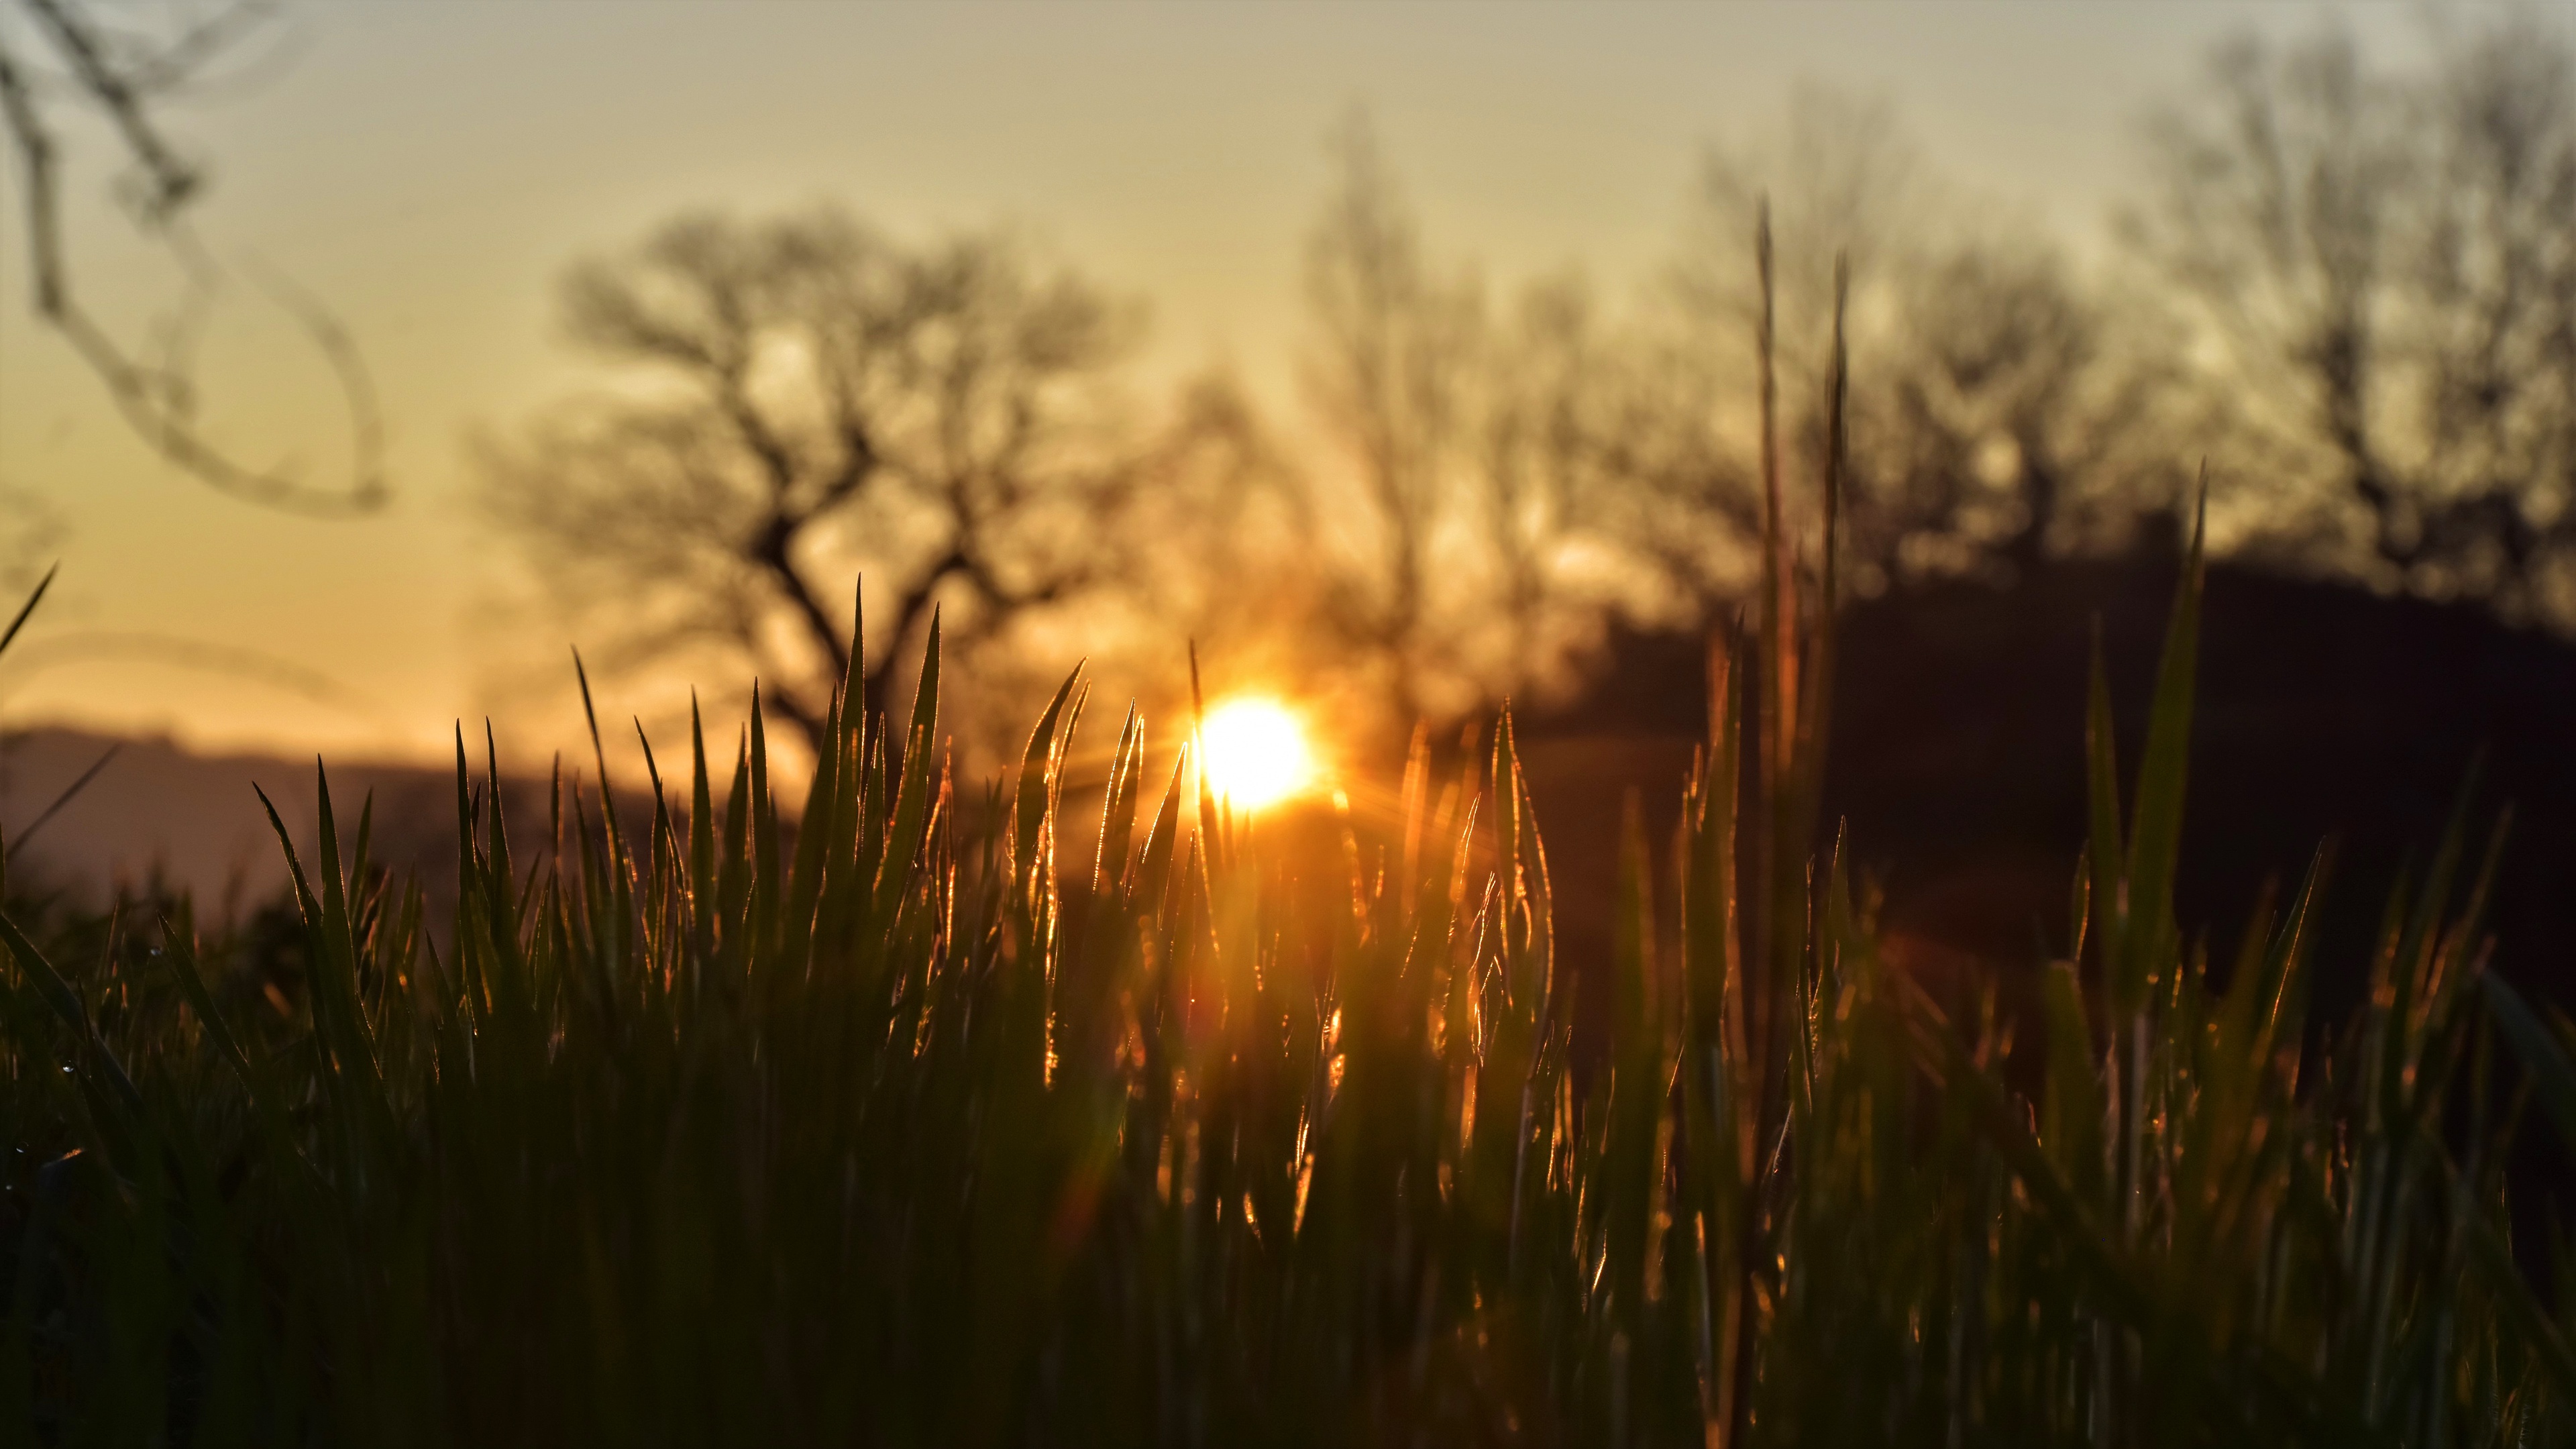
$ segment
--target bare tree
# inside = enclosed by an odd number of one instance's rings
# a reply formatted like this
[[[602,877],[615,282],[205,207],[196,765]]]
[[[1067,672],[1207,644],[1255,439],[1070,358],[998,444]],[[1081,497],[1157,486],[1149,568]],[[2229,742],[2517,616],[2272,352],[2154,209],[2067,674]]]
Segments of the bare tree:
[[[2023,238],[1952,244],[1918,260],[1901,284],[1875,377],[1855,377],[1852,537],[1855,554],[1894,575],[2004,564],[2025,573],[2059,550],[2116,537],[2136,514],[2179,502],[2187,457],[2164,426],[2171,364],[2154,350],[2119,345],[2110,305],[2078,283],[2053,249]]]
[[[2434,62],[2414,73],[2376,71],[2337,29],[2284,48],[2241,38],[2214,54],[2201,93],[2161,116],[2152,135],[2161,193],[2129,226],[2139,252],[2177,285],[2210,366],[2204,384],[2227,397],[2238,468],[2274,482],[2266,543],[2423,589],[2486,596],[2508,611],[2575,617],[2576,467],[2576,56],[2566,35],[2534,12],[2519,11],[2438,36]]]
[[[1784,439],[1790,461],[1810,473],[1823,466],[1835,258],[1848,267],[1850,355],[1844,541],[1858,586],[1868,589],[1927,573],[2032,567],[2052,551],[2114,533],[2136,509],[2168,503],[2175,467],[2158,438],[2168,365],[2103,294],[2083,281],[2037,227],[1994,223],[1931,175],[1886,108],[1810,87],[1795,96],[1783,129],[1760,144],[1711,150],[1700,183],[1693,245],[1678,269],[1674,374],[1695,379],[1706,401],[1670,425],[1707,434],[1697,448],[1666,447],[1689,468],[1664,475],[1661,486],[1712,501],[1704,516],[1741,545],[1757,528],[1740,501],[1757,496],[1754,420],[1734,398],[1753,397],[1752,356],[1742,341],[1760,304],[1750,246],[1766,205],[1776,240],[1777,349]]]
[[[2054,551],[2110,540],[2141,510],[2171,503],[2187,461],[2166,448],[2170,361],[2114,299],[2094,287],[2040,234],[1989,222],[1928,175],[1885,110],[1810,88],[1767,144],[1712,152],[1696,193],[1696,225],[1680,265],[1635,310],[1612,314],[1576,276],[1542,279],[1496,309],[1470,272],[1434,265],[1363,121],[1335,135],[1339,179],[1309,249],[1312,396],[1348,470],[1313,482],[1363,524],[1324,625],[1377,666],[1403,714],[1433,714],[1573,680],[1610,619],[1676,624],[1745,597],[1755,581],[1765,514],[1756,334],[1763,304],[1753,245],[1766,209],[1778,242],[1773,297],[1783,440],[1792,475],[1819,476],[1827,446],[1837,259],[1850,278],[1846,554],[1863,589],[1926,573],[2030,568]]]
[[[707,648],[756,672],[781,713],[811,735],[847,658],[849,580],[864,571],[873,648],[865,671],[869,704],[885,708],[898,648],[916,648],[940,607],[953,648],[995,638],[1011,621],[1117,578],[1115,510],[1129,499],[1149,460],[1116,426],[1104,388],[1133,331],[1128,312],[1076,277],[1039,268],[1007,235],[969,235],[909,248],[828,207],[757,222],[704,213],[670,222],[630,254],[577,266],[562,289],[571,336],[620,370],[618,391],[556,405],[514,442],[488,446],[484,500],[556,597],[629,664]]]
[[[1438,650],[1432,617],[1440,571],[1434,553],[1471,427],[1469,394],[1484,340],[1482,297],[1471,282],[1436,277],[1424,260],[1417,226],[1393,184],[1366,119],[1354,115],[1333,138],[1339,179],[1309,245],[1307,291],[1319,343],[1309,358],[1308,387],[1317,411],[1345,447],[1372,537],[1359,541],[1375,558],[1337,593],[1330,615],[1340,634],[1382,656],[1401,717],[1420,712],[1427,656]]]
[[[1604,337],[1590,294],[1577,277],[1563,277],[1528,288],[1509,323],[1497,329],[1485,374],[1485,401],[1475,462],[1486,538],[1489,653],[1497,655],[1505,674],[1544,680],[1568,644],[1557,611],[1570,591],[1563,550],[1576,531],[1582,500],[1597,490],[1601,402],[1616,340]]]
[[[75,282],[66,236],[60,132],[68,113],[87,108],[108,122],[128,164],[116,190],[136,227],[163,243],[187,272],[192,308],[214,290],[224,275],[187,226],[187,212],[207,187],[205,166],[185,157],[163,129],[157,108],[162,100],[199,80],[209,64],[270,24],[276,10],[264,0],[234,0],[178,13],[179,23],[148,31],[79,0],[13,0],[0,7],[0,123],[14,144],[35,313],[64,338],[102,382],[134,430],[169,461],[219,490],[274,508],[317,516],[350,516],[380,510],[388,495],[383,472],[383,435],[369,376],[353,343],[329,312],[280,276],[261,273],[250,280],[296,322],[332,369],[341,390],[351,436],[351,466],[346,485],[315,487],[288,467],[247,464],[214,442],[203,429],[189,351],[193,335],[185,310],[149,351],[122,343],[86,304]]]
[[[1442,270],[1426,257],[1419,227],[1387,168],[1364,117],[1352,117],[1332,138],[1338,178],[1309,245],[1308,292],[1317,343],[1308,357],[1310,396],[1344,467],[1310,482],[1331,494],[1339,484],[1363,530],[1324,611],[1323,627],[1376,663],[1399,719],[1448,713],[1507,694],[1561,683],[1607,613],[1643,594],[1655,560],[1633,553],[1621,526],[1638,521],[1627,478],[1642,452],[1630,443],[1646,375],[1627,329],[1606,323],[1580,277],[1560,276],[1532,283],[1498,316],[1471,273]]]

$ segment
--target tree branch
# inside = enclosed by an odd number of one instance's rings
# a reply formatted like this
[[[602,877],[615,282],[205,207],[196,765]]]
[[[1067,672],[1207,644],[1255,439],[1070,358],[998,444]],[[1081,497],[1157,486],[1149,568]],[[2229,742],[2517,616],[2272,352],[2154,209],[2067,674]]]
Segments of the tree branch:
[[[0,115],[16,144],[25,196],[24,211],[36,313],[65,338],[106,388],[131,427],[163,457],[211,487],[265,506],[314,517],[355,517],[380,511],[389,497],[383,473],[383,434],[371,382],[357,350],[325,310],[273,277],[262,288],[291,315],[331,366],[351,426],[353,454],[350,482],[345,490],[313,490],[280,471],[246,467],[207,439],[189,416],[185,379],[146,365],[117,345],[78,301],[64,254],[55,141],[17,58],[0,45]],[[61,0],[25,0],[69,61],[83,90],[108,113],[150,182],[143,209],[146,225],[175,235],[178,212],[200,189],[201,176],[177,157],[150,122],[137,87],[109,61],[96,38]]]

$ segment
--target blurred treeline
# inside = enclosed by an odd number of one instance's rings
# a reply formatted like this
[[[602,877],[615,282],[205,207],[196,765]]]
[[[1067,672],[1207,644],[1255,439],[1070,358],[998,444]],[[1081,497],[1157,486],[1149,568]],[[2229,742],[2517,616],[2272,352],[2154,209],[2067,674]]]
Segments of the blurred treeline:
[[[1573,271],[1502,289],[1422,229],[1363,114],[1333,131],[1334,181],[1306,240],[1300,407],[1282,411],[1220,372],[1151,398],[1131,378],[1145,312],[1009,229],[918,239],[834,205],[766,217],[697,212],[572,269],[561,290],[567,332],[601,362],[601,387],[484,441],[484,501],[595,664],[676,682],[759,678],[774,712],[810,733],[846,660],[853,573],[865,575],[864,678],[879,709],[911,671],[935,610],[970,688],[960,720],[1023,718],[1026,692],[1084,654],[1114,692],[1169,699],[1189,637],[1224,681],[1262,681],[1331,711],[1349,740],[1582,687],[1610,629],[1692,629],[1734,607],[1756,574],[1763,496],[1757,214],[1775,248],[1778,461],[1796,499],[1822,466],[1835,266],[1848,267],[1850,373],[1845,578],[1863,596],[1940,576],[2014,577],[2048,558],[2114,551],[2163,528],[2205,464],[2216,550],[2268,566],[2490,604],[2510,619],[2576,627],[2576,43],[2552,15],[2515,10],[2444,20],[2419,63],[2382,66],[2331,28],[2292,43],[2230,42],[2141,128],[2144,164],[2105,244],[2085,250],[1943,178],[1885,106],[1806,88],[1765,135],[1706,153],[1667,266],[1615,288]]]

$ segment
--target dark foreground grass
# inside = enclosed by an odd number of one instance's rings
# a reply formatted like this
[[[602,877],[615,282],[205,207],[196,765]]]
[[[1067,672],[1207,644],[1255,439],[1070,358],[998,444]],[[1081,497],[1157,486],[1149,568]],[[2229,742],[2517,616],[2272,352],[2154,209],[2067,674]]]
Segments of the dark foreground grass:
[[[2313,876],[2213,971],[2171,915],[2197,606],[2187,584],[2125,811],[2098,685],[2092,716],[2096,823],[2073,881],[2081,937],[2045,980],[2043,1020],[1948,1011],[1884,968],[1844,863],[1812,838],[1825,635],[1801,642],[1786,588],[1718,658],[1717,726],[1669,847],[1628,842],[1624,915],[1603,1022],[1574,1021],[1571,964],[1551,956],[1547,865],[1505,721],[1483,761],[1445,780],[1418,754],[1396,809],[1301,833],[1230,815],[1126,723],[1098,815],[1059,805],[1083,690],[1070,681],[1032,733],[1018,774],[964,802],[937,743],[935,646],[908,726],[836,715],[798,829],[784,831],[759,720],[714,769],[696,737],[637,839],[580,790],[562,790],[541,852],[458,758],[460,907],[438,935],[323,800],[319,855],[298,865],[304,988],[268,1002],[240,990],[184,919],[131,919],[54,960],[0,922],[0,1117],[9,1139],[0,1285],[0,1437],[59,1445],[742,1444],[2542,1444],[2569,1439],[2576,1364],[2507,1242],[2502,1147],[2526,1096],[2576,1130],[2576,1083],[2556,1034],[2480,973],[2475,889],[2456,836],[2388,919],[2371,962],[2311,963]],[[2372,990],[2354,1020],[2309,1022],[2304,983],[2322,969],[2368,971]]]

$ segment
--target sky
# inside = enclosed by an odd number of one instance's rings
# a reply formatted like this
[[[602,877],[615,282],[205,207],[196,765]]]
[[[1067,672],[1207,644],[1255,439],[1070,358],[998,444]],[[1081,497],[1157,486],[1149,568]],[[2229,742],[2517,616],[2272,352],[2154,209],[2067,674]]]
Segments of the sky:
[[[345,429],[327,373],[243,280],[273,271],[330,308],[364,354],[388,427],[392,507],[356,522],[295,518],[220,495],[160,462],[119,420],[96,381],[29,312],[17,171],[0,172],[0,485],[51,516],[61,580],[0,671],[0,730],[46,721],[171,735],[189,746],[435,757],[457,719],[534,712],[525,670],[574,643],[542,618],[504,611],[516,564],[470,505],[476,435],[508,432],[601,375],[560,337],[553,290],[568,262],[624,246],[676,211],[711,206],[747,213],[838,200],[902,237],[1005,223],[1148,312],[1142,383],[1218,364],[1239,373],[1279,418],[1295,418],[1303,240],[1328,182],[1327,133],[1364,106],[1433,246],[1499,282],[1574,265],[1605,284],[1646,274],[1675,246],[1695,160],[1709,144],[1772,124],[1801,81],[1886,99],[1944,175],[2089,247],[2139,176],[2141,117],[2187,89],[2212,44],[2241,29],[2295,35],[2335,17],[2378,59],[2403,60],[2439,17],[2419,4],[1866,0],[1681,4],[655,3],[651,0],[306,0],[198,91],[170,101],[164,124],[213,178],[193,232],[230,277],[204,324],[201,409],[211,431],[250,458],[293,460],[324,482],[346,463]],[[106,202],[117,164],[106,132],[83,123],[65,131],[73,264],[82,293],[117,328],[139,337],[185,293],[179,272]]]

